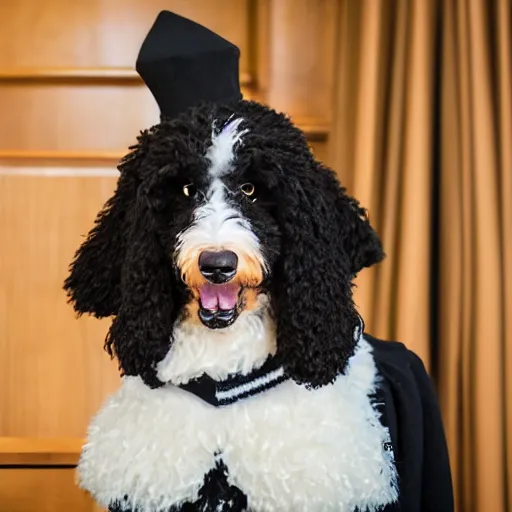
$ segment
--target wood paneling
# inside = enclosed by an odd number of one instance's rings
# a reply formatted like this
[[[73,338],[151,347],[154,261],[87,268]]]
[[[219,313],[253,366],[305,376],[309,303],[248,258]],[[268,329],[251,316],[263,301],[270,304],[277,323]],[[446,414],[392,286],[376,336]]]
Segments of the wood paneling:
[[[210,28],[230,40],[241,48],[241,70],[246,73],[248,65],[248,37],[247,0],[75,0],[71,2],[67,0],[5,0],[0,3],[0,17],[2,24],[0,35],[0,68],[25,67],[133,67],[142,41],[159,11],[166,9],[188,17]]]
[[[75,485],[75,468],[67,468],[30,469],[22,468],[0,468],[0,512],[97,512],[98,510],[90,497]]]
[[[128,0],[80,1],[70,4],[61,0],[25,0],[0,4],[0,15],[9,20],[0,34],[5,50],[0,57],[0,109],[2,116],[0,127],[0,151],[36,151],[117,152],[122,154],[140,130],[158,122],[158,108],[149,90],[142,85],[133,69],[140,42],[158,11],[164,8],[174,10],[210,27],[239,45],[242,53],[242,81],[247,83],[256,72],[253,86],[244,90],[244,97],[261,101],[289,114],[307,133],[310,140],[326,140],[330,126],[330,110],[336,0],[165,0]]]
[[[101,512],[100,508],[94,504],[93,499],[77,487],[75,480],[76,467],[84,440],[80,438],[54,438],[50,439],[34,438],[12,438],[0,437],[0,512],[39,512],[43,511],[54,512],[64,511],[81,512]]]
[[[7,158],[14,153],[22,156],[25,151],[74,152],[95,154],[103,152],[117,152],[121,157],[141,129],[149,127],[158,122],[159,114],[156,102],[147,88],[138,86],[89,84],[61,85],[57,86],[44,84],[20,85],[9,82],[0,85],[0,110],[2,114],[2,121],[0,125],[0,159],[3,152]],[[329,130],[329,126],[324,119],[309,119],[291,113],[291,117],[306,133],[311,140],[325,140]],[[258,94],[249,94],[245,97],[264,101]]]
[[[135,141],[136,136],[142,128],[150,127],[158,121],[159,115],[156,103],[147,88],[135,86],[105,86],[92,84],[52,86],[44,85],[30,85],[20,86],[9,82],[0,86],[0,110],[2,114],[2,121],[0,125],[0,149],[33,150],[104,151],[126,148]]]
[[[262,3],[262,12],[259,21],[260,36],[266,38],[266,42],[259,44],[260,56],[259,70],[263,73],[267,102],[277,109],[286,111],[294,117],[301,118],[305,124],[324,124],[330,122],[333,86],[333,67],[335,52],[335,28],[338,0],[269,0]],[[261,70],[266,67],[266,71]]]
[[[104,68],[83,68],[79,67],[69,68],[48,68],[44,67],[28,68],[11,67],[0,69],[0,82],[67,82],[71,83],[75,81],[79,83],[92,81],[105,83],[106,82],[123,83],[134,82],[140,85],[144,83],[135,69],[131,68],[116,67]]]
[[[100,512],[74,483],[74,468],[58,468],[55,464],[75,465],[90,418],[119,383],[117,364],[101,349],[110,320],[99,321],[88,316],[77,319],[61,288],[72,256],[92,225],[97,212],[111,194],[117,179],[115,167],[139,132],[159,121],[158,105],[133,69],[140,44],[159,10],[169,9],[202,23],[238,45],[241,50],[241,77],[245,98],[258,100],[288,114],[306,133],[316,157],[328,164],[327,141],[329,132],[335,16],[338,0],[73,0],[5,0],[0,3],[0,47],[0,248],[0,437],[0,488],[0,512]],[[31,464],[39,468],[4,467]]]
[[[0,82],[7,82],[28,83],[32,82],[45,83],[51,82],[56,83],[88,83],[93,82],[105,84],[111,83],[124,84],[134,83],[143,87],[144,84],[141,78],[134,68],[124,67],[94,68],[85,68],[81,67],[67,68],[48,68],[44,67],[26,68],[13,67],[11,68],[0,68]],[[251,74],[245,73],[241,73],[240,78],[240,84],[244,87],[251,86],[253,78]]]
[[[74,252],[91,225],[98,210],[111,193],[116,180],[115,165],[140,131],[158,121],[158,108],[151,94],[132,72],[139,45],[159,9],[171,9],[212,28],[241,47],[242,54],[241,71],[245,81],[251,76],[260,87],[246,90],[246,97],[256,99],[288,113],[307,134],[317,158],[327,162],[327,141],[329,121],[336,0],[76,0],[8,0],[0,3],[1,30],[0,88],[0,274],[0,436],[82,436],[89,419],[104,398],[118,383],[117,367],[101,349],[108,323],[86,317],[76,320],[61,287]]]
[[[119,384],[117,366],[102,350],[103,342],[109,322],[85,317],[77,320],[62,290],[62,284],[74,252],[91,226],[98,210],[112,192],[116,181],[116,177],[77,177],[75,168],[70,168],[68,177],[46,177],[10,175],[0,175],[0,301],[0,418],[0,435],[22,437],[84,437],[87,424],[108,392],[112,391]]]
[[[121,158],[125,155],[126,151],[95,151],[41,150],[0,150],[0,158],[1,174],[14,174],[18,168],[36,166],[34,173],[38,175],[44,174],[44,169],[48,166],[56,171],[46,169],[46,174],[51,173],[55,175],[62,174],[59,169],[64,169],[64,173],[69,172],[69,166],[80,169],[83,168],[90,174],[94,174],[98,172],[105,175],[105,167],[109,167],[113,170]]]
[[[84,438],[31,438],[9,437],[0,437],[0,466],[60,466],[65,465],[76,466],[84,442]]]

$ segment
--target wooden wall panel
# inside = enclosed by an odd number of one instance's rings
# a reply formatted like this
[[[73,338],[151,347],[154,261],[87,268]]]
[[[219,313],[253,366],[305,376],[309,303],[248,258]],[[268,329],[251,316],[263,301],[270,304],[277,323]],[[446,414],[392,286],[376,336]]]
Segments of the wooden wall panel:
[[[241,65],[242,72],[248,72],[248,29],[247,6],[248,0],[38,0],[3,0],[0,4],[0,17],[2,24],[0,35],[0,68],[27,67],[134,67],[137,54],[141,43],[156,15],[162,9],[174,11],[207,26],[238,45],[242,50]]]
[[[86,318],[76,320],[61,288],[71,257],[115,183],[115,177],[103,177],[91,159],[81,162],[79,154],[110,159],[107,154],[123,155],[140,130],[158,122],[158,109],[148,89],[113,68],[132,68],[141,41],[158,11],[165,8],[184,14],[212,28],[239,45],[242,51],[242,73],[257,72],[256,80],[263,88],[251,91],[251,96],[291,115],[309,135],[316,156],[328,164],[326,147],[329,121],[336,0],[75,0],[6,0],[0,3],[0,16],[2,20],[0,66],[0,168],[0,388],[0,436],[83,436],[87,422],[107,393],[118,384],[117,367],[101,349],[109,322]],[[70,155],[69,168],[54,169],[42,166],[46,151],[53,156]],[[75,78],[44,79],[45,69],[62,68]],[[107,81],[80,71],[86,68],[97,68],[110,77]],[[21,68],[23,79],[14,79]],[[115,160],[109,160],[110,169],[115,168]]]
[[[336,16],[339,1],[335,0],[265,0],[261,5],[262,12],[259,21],[259,32],[267,41],[259,44],[258,68],[263,77],[267,102],[277,109],[286,111],[295,118],[300,118],[304,123],[328,124],[330,120],[333,86],[333,67],[335,55],[335,38]]]
[[[50,438],[5,437],[4,437],[0,437],[0,468],[5,468],[5,466],[15,467],[23,467],[76,466],[84,443],[84,438],[70,438],[66,437]]]
[[[15,175],[4,175],[9,170],[0,168],[0,296],[0,436],[37,437],[84,437],[87,424],[107,393],[115,389],[119,381],[117,366],[102,350],[103,342],[109,322],[85,317],[77,320],[71,307],[67,304],[62,285],[74,252],[91,226],[98,210],[113,191],[116,177],[81,177],[74,174],[87,171],[69,169],[69,177],[46,177],[22,175],[28,169],[14,169]]]
[[[150,93],[129,69],[133,67],[140,42],[157,12],[163,8],[173,9],[210,27],[234,41],[241,48],[243,81],[252,71],[254,80],[253,88],[245,88],[245,97],[259,100],[287,113],[313,137],[320,134],[325,138],[329,132],[334,50],[334,26],[338,2],[334,0],[163,0],[110,0],[67,3],[62,0],[21,0],[1,3],[0,12],[9,20],[0,36],[6,50],[0,57],[0,107],[3,117],[0,127],[0,150],[105,151],[122,151],[133,142],[137,133],[158,121],[158,108]]]
[[[5,83],[0,85],[0,110],[2,114],[0,125],[0,150],[29,150],[100,151],[125,149],[134,142],[140,130],[149,127],[158,122],[159,116],[157,105],[148,89],[142,86],[104,85],[83,83],[77,85],[25,84]]]
[[[94,504],[92,498],[77,487],[75,481],[76,466],[84,442],[84,438],[26,438],[0,437],[0,512],[39,512],[43,511],[54,512],[102,512],[100,508]]]
[[[75,468],[60,468],[38,469],[12,468],[8,469],[0,468],[0,512],[94,512],[98,511],[91,498],[74,484]]]
[[[159,10],[169,9],[200,22],[237,44],[241,50],[241,72],[245,98],[257,99],[289,114],[307,133],[315,156],[329,165],[327,148],[330,117],[335,14],[339,0],[71,0],[4,0],[0,2],[0,46],[0,260],[0,466],[34,461],[75,465],[81,441],[87,425],[107,395],[119,385],[117,364],[101,349],[111,320],[99,321],[89,317],[77,319],[61,288],[72,256],[93,223],[99,209],[112,192],[117,178],[115,166],[141,129],[151,127],[159,118],[156,102],[133,70],[141,42]],[[0,468],[0,512],[101,512],[74,484],[74,468]],[[17,449],[6,436],[16,436]],[[50,452],[45,438],[53,438]]]
[[[73,84],[63,84],[25,83],[21,85],[14,82],[0,83],[0,110],[2,117],[0,124],[0,158],[5,151],[50,151],[99,153],[104,152],[124,152],[134,142],[141,129],[148,128],[159,121],[159,111],[154,99],[147,87],[134,85],[87,83],[86,79],[83,83]],[[303,119],[295,116],[298,123],[312,139],[325,138],[329,126],[322,120]],[[255,95],[248,93],[246,99],[262,99]]]

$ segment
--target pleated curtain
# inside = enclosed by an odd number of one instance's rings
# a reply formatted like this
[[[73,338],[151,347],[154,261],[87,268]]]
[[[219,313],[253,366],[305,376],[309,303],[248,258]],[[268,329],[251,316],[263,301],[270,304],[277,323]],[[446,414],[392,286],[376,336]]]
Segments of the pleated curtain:
[[[330,160],[341,180],[368,210],[371,221],[381,237],[388,257],[380,266],[362,272],[357,281],[355,300],[371,333],[382,338],[404,342],[423,359],[437,387],[449,444],[458,511],[470,512],[512,512],[512,106],[511,1],[504,0],[341,0],[338,18],[335,91]]]

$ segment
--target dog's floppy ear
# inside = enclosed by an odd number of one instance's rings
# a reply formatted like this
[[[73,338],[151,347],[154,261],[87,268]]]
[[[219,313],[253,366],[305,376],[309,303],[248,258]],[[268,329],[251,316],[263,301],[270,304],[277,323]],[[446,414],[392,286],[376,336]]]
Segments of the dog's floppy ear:
[[[140,375],[149,387],[157,387],[163,384],[156,378],[156,365],[166,354],[171,344],[172,328],[178,312],[173,294],[176,290],[175,277],[169,255],[164,248],[165,226],[159,230],[159,218],[152,209],[144,185],[139,188],[136,201],[128,217],[130,221],[130,231],[127,238],[126,256],[122,268],[120,285],[121,299],[118,313],[111,326],[105,345],[107,352],[117,357],[123,375]]]
[[[336,184],[337,190],[336,211],[340,219],[342,230],[342,236],[341,243],[342,249],[347,256],[348,262],[353,277],[364,268],[369,267],[381,261],[384,257],[381,241],[371,225],[366,210],[362,207],[356,199],[346,194],[345,189]]]
[[[99,318],[118,314],[121,296],[120,290],[121,270],[126,254],[128,229],[127,214],[134,204],[139,184],[138,168],[146,150],[148,133],[143,131],[138,139],[138,143],[119,165],[120,177],[114,194],[107,202],[96,218],[94,226],[89,233],[86,239],[78,249],[70,266],[70,272],[63,286],[75,310],[80,314],[89,313]]]
[[[350,198],[340,186],[333,172],[306,157],[307,164],[303,168],[288,174],[281,182],[281,202],[278,213],[282,237],[280,268],[276,271],[277,285],[274,293],[276,306],[277,327],[277,350],[285,365],[288,373],[298,382],[314,387],[332,382],[339,373],[344,371],[347,361],[353,353],[355,345],[353,332],[358,320],[352,297],[352,279],[358,271],[379,261],[383,256],[380,242],[359,205],[354,199]]]

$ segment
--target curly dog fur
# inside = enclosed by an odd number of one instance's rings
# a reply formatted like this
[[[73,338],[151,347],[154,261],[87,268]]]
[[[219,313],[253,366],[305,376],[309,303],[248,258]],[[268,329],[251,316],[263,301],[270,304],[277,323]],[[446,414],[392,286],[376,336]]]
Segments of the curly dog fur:
[[[377,262],[383,257],[380,241],[369,223],[364,210],[339,184],[333,172],[315,160],[302,133],[287,117],[257,103],[241,101],[234,104],[214,107],[205,105],[175,119],[165,120],[141,134],[136,145],[119,165],[120,177],[115,194],[105,205],[86,241],[76,253],[65,287],[78,313],[90,313],[98,317],[115,316],[105,346],[108,353],[117,355],[123,375],[140,375],[149,386],[156,387],[162,384],[156,377],[155,367],[172,345],[173,327],[189,298],[190,292],[183,284],[172,259],[178,234],[192,219],[192,210],[184,204],[183,185],[204,173],[212,123],[225,124],[233,115],[244,120],[247,133],[237,151],[236,180],[253,182],[261,193],[260,201],[241,205],[261,241],[263,252],[270,269],[262,285],[270,294],[277,330],[277,352],[290,376],[298,383],[316,387],[331,383],[344,368],[355,348],[352,333],[357,317],[352,297],[352,280],[361,269]]]

